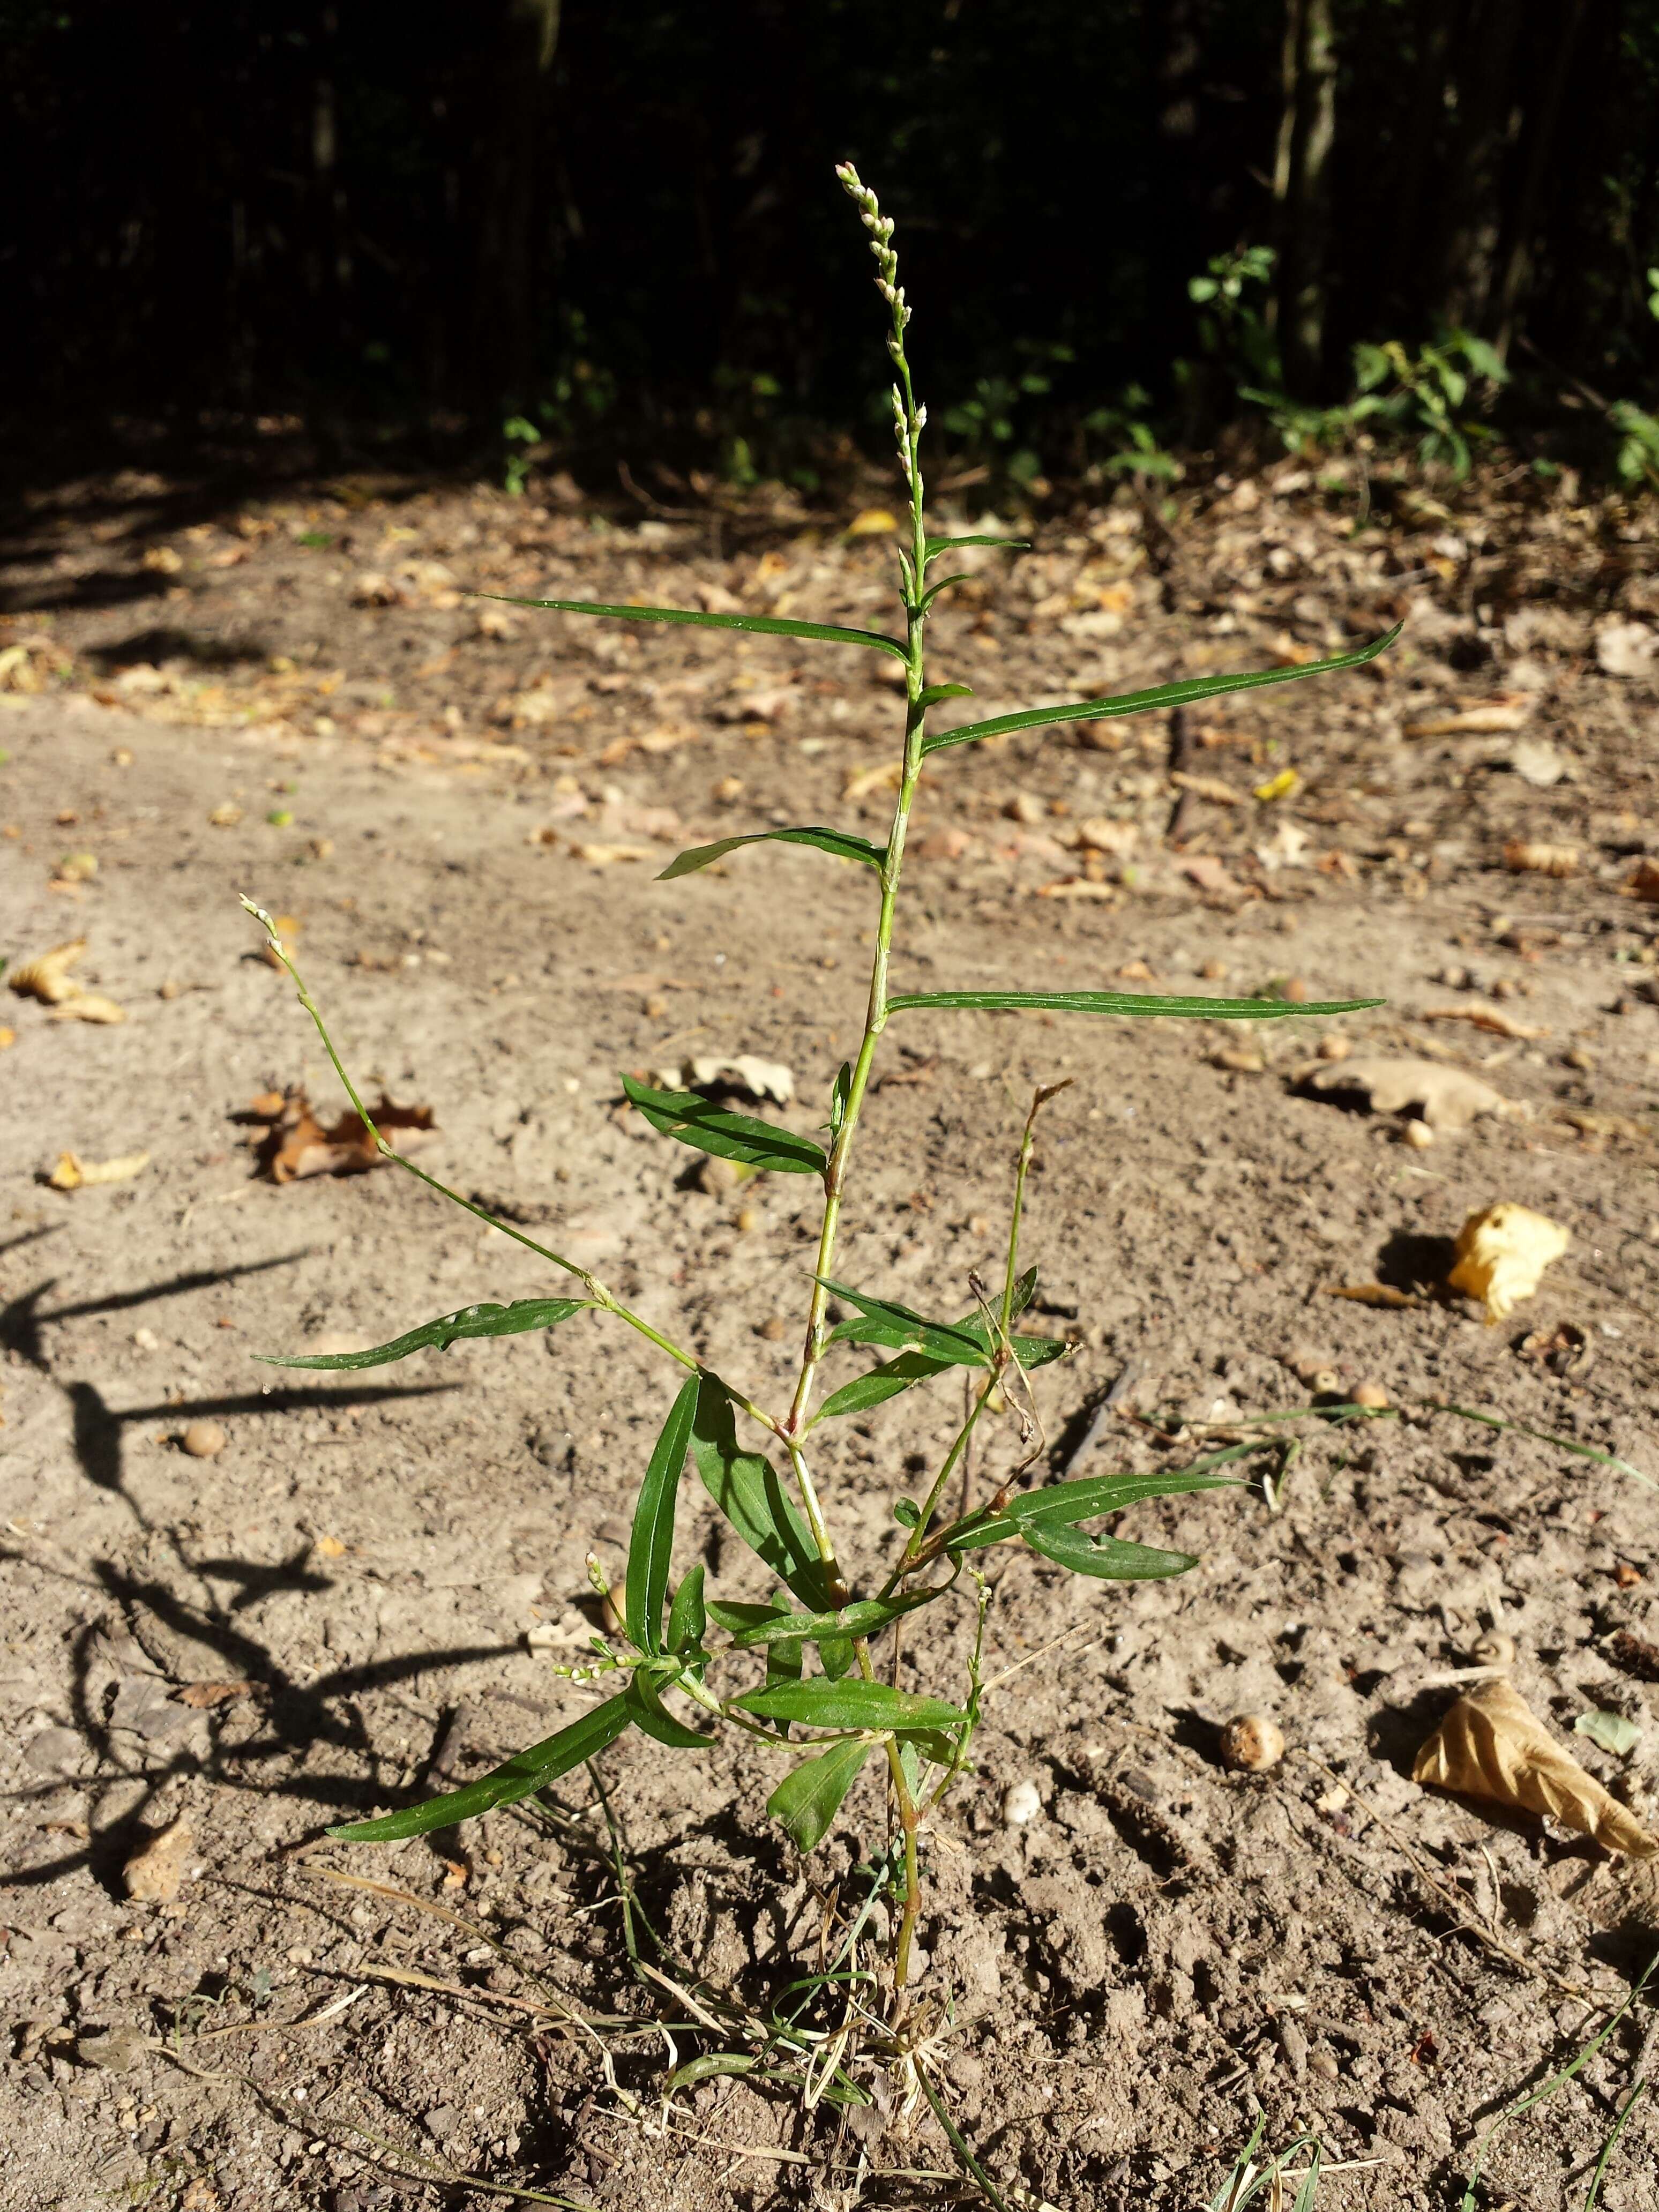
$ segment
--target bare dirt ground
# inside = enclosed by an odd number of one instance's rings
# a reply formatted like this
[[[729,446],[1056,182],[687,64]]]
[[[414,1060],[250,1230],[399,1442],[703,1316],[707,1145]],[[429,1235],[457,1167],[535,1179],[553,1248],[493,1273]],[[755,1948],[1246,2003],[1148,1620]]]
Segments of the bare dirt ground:
[[[709,2046],[653,2030],[586,2035],[538,2008],[548,1985],[599,2015],[684,2019],[630,1972],[605,1827],[585,1773],[527,1809],[389,1851],[315,1844],[322,1826],[465,1778],[551,1730],[588,1699],[555,1672],[592,1627],[584,1558],[613,1567],[669,1383],[596,1319],[353,1376],[282,1375],[258,1352],[342,1349],[478,1300],[557,1289],[501,1235],[444,1207],[397,1170],[277,1186],[258,1176],[237,1115],[301,1079],[331,1111],[343,1101],[237,893],[288,917],[297,953],[354,1066],[398,1100],[431,1106],[433,1170],[514,1223],[552,1236],[699,1354],[757,1392],[791,1365],[812,1224],[782,1177],[711,1195],[695,1156],[618,1110],[617,1070],[671,1068],[690,1054],[751,1052],[794,1072],[796,1127],[818,1122],[857,1030],[871,917],[867,884],[817,854],[761,848],[720,873],[653,883],[678,846],[789,821],[881,824],[896,700],[878,658],[783,641],[617,628],[490,607],[463,589],[731,605],[883,623],[891,555],[881,538],[757,504],[720,520],[590,514],[580,502],[358,480],[240,504],[132,473],[26,506],[0,628],[0,935],[13,966],[86,939],[76,973],[128,1018],[87,1023],[3,1000],[4,2207],[480,2207],[522,2189],[614,2211],[952,2201],[960,2184],[927,2112],[803,2114],[793,2094],[733,2081],[659,2085],[673,2057]],[[1039,1379],[1057,1468],[1082,1442],[1092,1408],[1123,1385],[1077,1467],[1181,1465],[1231,1423],[1337,1382],[1380,1386],[1407,1418],[1355,1430],[1311,1425],[1261,1492],[1182,1498],[1125,1516],[1122,1533],[1202,1554],[1170,1584],[1099,1585],[1020,1554],[1001,1574],[989,1633],[991,1672],[1028,1662],[994,1697],[979,1770],[940,1824],[922,1942],[951,2006],[940,2077],[957,2121],[1011,2200],[1065,2211],[1199,2207],[1265,2109],[1268,2142],[1322,2135],[1335,2171],[1320,2203],[1363,2209],[1453,2202],[1479,2129],[1605,2019],[1659,1944],[1651,1868],[1581,1838],[1418,1789],[1415,1750],[1454,1694],[1443,1680],[1497,1626],[1518,1644],[1516,1683],[1584,1765],[1659,1825],[1659,1504],[1631,1474],[1520,1434],[1429,1413],[1452,1401],[1659,1472],[1659,908],[1631,890],[1643,855],[1659,855],[1653,520],[1571,495],[1322,489],[1291,466],[1189,501],[1173,532],[1132,503],[1040,522],[1028,557],[981,556],[972,584],[937,619],[936,672],[975,685],[975,714],[1340,649],[1404,617],[1383,664],[1205,710],[1185,740],[1200,780],[1172,842],[1164,717],[1036,732],[943,756],[915,835],[901,975],[914,986],[1264,990],[1389,1002],[1344,1024],[1354,1054],[1475,1071],[1522,1111],[1410,1142],[1401,1117],[1347,1109],[1300,1082],[1322,1032],[966,1014],[896,1021],[857,1176],[846,1276],[931,1310],[959,1310],[970,1270],[994,1266],[1014,1145],[1033,1081],[1074,1079],[1048,1111],[1027,1252],[1043,1267],[1045,1324],[1075,1341]],[[803,1864],[762,1811],[771,1778],[741,1745],[704,1762],[627,1737],[604,1763],[641,1901],[677,1958],[752,2003],[817,1958],[884,1814],[867,1776]],[[1649,2008],[1492,2153],[1491,2202],[1576,2205],[1637,2069]],[[1466,1213],[1503,1198],[1539,1208],[1571,1231],[1536,1297],[1502,1325],[1432,1294]],[[822,1472],[848,1550],[873,1563],[911,1455],[943,1444],[955,1395],[914,1393],[866,1437],[850,1423]],[[1642,2100],[1612,2157],[1607,2212],[1655,2205],[1659,2108]],[[683,1562],[703,1557],[726,1595],[759,1594],[738,1548],[689,1486],[679,1526]],[[186,1878],[170,1902],[131,1899],[122,1875],[147,1835],[188,1821]],[[1247,1711],[1278,1720],[1291,1750],[1262,1776],[1231,1774],[1217,1731]],[[49,1187],[60,1153],[149,1164],[99,1187]],[[1592,1707],[1642,1730],[1622,1757],[1570,1732]],[[1571,873],[1514,872],[1512,841],[1570,848]],[[1338,1299],[1330,1288],[1380,1281],[1431,1295],[1392,1308]],[[343,1869],[462,1917],[337,1884]],[[963,1628],[917,1685],[957,1679]],[[193,1458],[185,1427],[211,1420],[222,1453]],[[1011,1821],[1005,1791],[1033,1783],[1035,1816]]]

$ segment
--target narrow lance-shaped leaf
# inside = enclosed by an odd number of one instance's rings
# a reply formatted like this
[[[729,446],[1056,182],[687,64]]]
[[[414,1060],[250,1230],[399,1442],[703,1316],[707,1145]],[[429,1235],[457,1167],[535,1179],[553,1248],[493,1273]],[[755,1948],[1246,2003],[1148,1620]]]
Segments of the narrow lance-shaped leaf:
[[[963,1328],[931,1322],[899,1304],[874,1297],[824,1277],[823,1285],[832,1295],[858,1308],[858,1318],[839,1324],[830,1334],[830,1341],[877,1344],[895,1348],[915,1349],[946,1364],[984,1367],[991,1364],[986,1346]]]
[[[696,1092],[665,1092],[624,1076],[622,1087],[629,1101],[655,1128],[703,1152],[778,1172],[823,1174],[827,1164],[823,1149],[812,1139],[756,1117],[722,1109]]]
[[[945,1371],[954,1363],[915,1352],[905,1353],[830,1393],[818,1410],[817,1420],[866,1411],[921,1382]],[[1061,1356],[1068,1347],[1062,1340],[1020,1335],[1012,1339],[1016,1358],[1023,1370],[1035,1370]],[[950,1325],[953,1330],[973,1337],[989,1355],[992,1331],[982,1312],[976,1311]],[[1017,1282],[1010,1313],[1018,1316],[1030,1304],[1037,1285],[1037,1270],[1028,1269]]]
[[[951,697],[973,696],[973,687],[956,683],[942,683],[927,686],[919,694],[915,702],[916,707],[924,711]]]
[[[707,1630],[707,1612],[704,1599],[705,1569],[700,1562],[690,1570],[678,1588],[670,1610],[666,1640],[670,1650],[679,1654],[701,1645]]]
[[[850,1787],[875,1746],[854,1741],[836,1745],[818,1757],[804,1761],[781,1782],[768,1800],[768,1808],[803,1853],[811,1851],[823,1839]]]
[[[705,1375],[701,1379],[690,1447],[697,1474],[726,1517],[749,1547],[812,1610],[828,1610],[830,1595],[824,1571],[810,1535],[784,1491],[778,1472],[763,1455],[740,1450],[736,1441],[734,1410],[730,1397],[715,1377]]]
[[[663,1651],[662,1618],[671,1568],[678,1483],[690,1443],[700,1385],[695,1374],[687,1380],[674,1401],[649,1460],[635,1510],[626,1573],[625,1623],[628,1634],[636,1647],[655,1656]]]
[[[711,1733],[690,1729],[677,1720],[662,1706],[658,1684],[644,1672],[635,1671],[624,1694],[632,1722],[645,1734],[670,1748],[701,1748],[711,1741]]]
[[[894,1598],[857,1601],[835,1612],[801,1613],[788,1610],[715,1607],[713,1610],[721,1625],[732,1628],[735,1648],[747,1648],[787,1640],[818,1641],[875,1635],[900,1616],[931,1601],[941,1593],[931,1589]],[[740,1621],[739,1611],[751,1611],[756,1617]]]
[[[1182,681],[1144,691],[1058,706],[1023,710],[927,736],[923,741],[923,753],[1031,728],[1075,720],[1092,720],[1173,708],[1232,691],[1281,684],[1360,666],[1375,659],[1395,641],[1402,625],[1397,624],[1387,633],[1358,650],[1306,665]]]
[[[1078,1528],[1062,1523],[1034,1518],[1018,1524],[1021,1534],[1032,1550],[1075,1572],[1103,1579],[1117,1580],[1159,1579],[1185,1572],[1197,1564],[1195,1556],[1107,1538],[1093,1539]]]
[[[928,562],[947,550],[971,547],[997,547],[1029,550],[1030,541],[996,535],[970,534],[963,535],[932,537],[926,540],[925,556]]]
[[[675,879],[701,870],[739,848],[763,842],[781,842],[814,848],[838,858],[859,862],[879,871],[884,861],[884,852],[864,837],[831,828],[799,827],[741,835],[681,851],[657,877],[659,882]]]
[[[946,1701],[896,1690],[882,1682],[853,1679],[837,1682],[815,1678],[772,1684],[731,1701],[736,1709],[764,1717],[823,1728],[891,1730],[960,1725],[969,1716]]]
[[[503,603],[532,609],[587,615],[625,620],[662,623],[793,637],[813,641],[859,645],[882,650],[908,660],[908,647],[902,641],[878,632],[774,617],[726,614],[613,603],[530,599],[502,594],[477,594]]]
[[[593,1304],[591,1300],[549,1299],[520,1301],[506,1305],[478,1304],[431,1321],[381,1346],[360,1352],[330,1354],[280,1356],[254,1355],[264,1364],[307,1370],[355,1370],[397,1361],[425,1348],[444,1349],[458,1340],[493,1337],[552,1328]]]
[[[1178,1472],[1079,1479],[1021,1493],[1000,1514],[970,1522],[948,1537],[945,1547],[951,1554],[983,1547],[1023,1534],[1031,1526],[1062,1527],[1103,1516],[1141,1501],[1224,1487],[1243,1487],[1237,1478],[1212,1472],[1264,1449],[1261,1443],[1245,1443],[1211,1455]]]
[[[1035,993],[1014,991],[967,991],[896,994],[888,1000],[890,1010],[927,1009],[936,1011],[1043,1011],[1121,1017],[1262,1020],[1335,1015],[1369,1010],[1384,1003],[1379,999],[1300,1004],[1276,1000],[1234,1000],[1109,992]]]
[[[356,1842],[392,1842],[442,1829],[520,1800],[597,1755],[626,1730],[632,1718],[625,1694],[605,1701],[548,1739],[518,1753],[478,1781],[392,1815],[328,1829],[330,1837]]]

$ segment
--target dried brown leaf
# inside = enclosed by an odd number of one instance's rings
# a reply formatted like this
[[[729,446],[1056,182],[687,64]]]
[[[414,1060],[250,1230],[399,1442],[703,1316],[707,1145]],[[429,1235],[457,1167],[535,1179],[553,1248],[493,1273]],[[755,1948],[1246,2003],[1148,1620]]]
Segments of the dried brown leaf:
[[[1413,1771],[1414,1781],[1551,1817],[1615,1851],[1642,1858],[1659,1855],[1659,1838],[1651,1834],[1555,1741],[1507,1679],[1486,1682],[1458,1700],[1420,1751]]]
[[[1477,1000],[1466,1004],[1425,1009],[1416,1018],[1424,1022],[1465,1022],[1491,1034],[1516,1040],[1534,1040],[1550,1035],[1549,1027],[1527,1024],[1498,1008]]]
[[[1307,1087],[1321,1094],[1357,1091],[1366,1097],[1374,1112],[1396,1114],[1415,1110],[1428,1127],[1439,1130],[1461,1130],[1482,1115],[1510,1121],[1528,1118],[1525,1106],[1507,1099],[1481,1079],[1465,1072],[1423,1060],[1354,1058],[1313,1072],[1305,1079]]]
[[[1513,872],[1536,872],[1557,878],[1567,878],[1577,872],[1580,855],[1577,847],[1511,838],[1504,845],[1503,856],[1505,867]]]
[[[1373,1306],[1395,1309],[1419,1307],[1425,1303],[1422,1298],[1390,1285],[1373,1282],[1359,1285],[1339,1286],[1324,1286],[1324,1294]]]
[[[74,995],[54,1007],[46,1018],[52,1022],[77,1021],[105,1025],[118,1024],[127,1019],[126,1011],[116,1002],[101,994],[76,991]]]
[[[138,1175],[149,1163],[150,1157],[147,1152],[118,1157],[101,1163],[82,1160],[77,1154],[68,1151],[62,1152],[47,1181],[51,1188],[62,1191],[121,1182]]]
[[[285,1183],[325,1175],[342,1176],[367,1172],[385,1162],[368,1130],[356,1111],[348,1111],[330,1127],[317,1119],[302,1087],[286,1094],[276,1117],[257,1110],[250,1117],[267,1123],[255,1146],[258,1166],[274,1182]],[[398,1106],[384,1097],[371,1110],[375,1125],[399,1154],[410,1155],[436,1133],[430,1108]],[[255,1103],[258,1110],[270,1105],[270,1093]]]
[[[86,951],[87,939],[80,938],[55,946],[48,951],[17,965],[6,978],[9,989],[19,996],[32,997],[46,1005],[58,1005],[79,994],[82,987],[67,973]]]
[[[1515,1202],[1499,1202],[1468,1216],[1457,1235],[1455,1250],[1455,1263],[1448,1278],[1448,1288],[1483,1303],[1489,1324],[1505,1319],[1517,1304],[1534,1294],[1544,1269],[1565,1252],[1571,1241],[1568,1231],[1547,1218]]]

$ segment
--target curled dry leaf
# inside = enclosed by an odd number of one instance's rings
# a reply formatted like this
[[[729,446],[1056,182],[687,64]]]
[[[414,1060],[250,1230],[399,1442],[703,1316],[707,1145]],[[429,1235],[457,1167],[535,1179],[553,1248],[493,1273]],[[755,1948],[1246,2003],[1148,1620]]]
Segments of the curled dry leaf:
[[[126,1011],[116,1002],[103,994],[78,991],[74,995],[53,1008],[47,1019],[54,1022],[77,1021],[112,1026],[127,1019]]]
[[[1458,1700],[1420,1751],[1413,1771],[1414,1781],[1554,1818],[1612,1850],[1641,1857],[1659,1855],[1659,1838],[1652,1835],[1555,1741],[1507,1679],[1486,1682]]]
[[[155,1836],[124,1864],[124,1880],[128,1896],[137,1901],[169,1903],[175,1899],[184,1876],[186,1860],[195,1838],[189,1820],[180,1818]]]
[[[648,848],[632,846],[597,842],[573,843],[571,849],[575,857],[593,867],[605,867],[621,862],[638,861],[653,857]]]
[[[1170,772],[1169,781],[1176,790],[1219,805],[1232,807],[1244,804],[1243,793],[1223,780],[1178,770]]]
[[[1358,1091],[1365,1097],[1374,1112],[1395,1114],[1415,1112],[1429,1127],[1438,1130],[1462,1130],[1480,1115],[1515,1121],[1528,1118],[1528,1109],[1508,1099],[1476,1076],[1431,1061],[1410,1059],[1352,1058],[1314,1071],[1303,1079],[1305,1087],[1322,1095]]]
[[[1079,845],[1093,851],[1125,858],[1132,854],[1139,840],[1139,828],[1133,822],[1121,822],[1103,817],[1087,817],[1078,824],[1077,836]]]
[[[264,1126],[252,1139],[259,1170],[278,1184],[322,1176],[365,1173],[385,1162],[368,1127],[356,1111],[348,1111],[328,1127],[319,1121],[301,1086],[277,1099],[276,1113],[268,1112],[276,1094],[264,1094],[252,1104],[246,1118]],[[430,1108],[398,1106],[383,1096],[371,1111],[375,1126],[400,1155],[410,1155],[436,1134]]]
[[[1425,1303],[1423,1298],[1392,1285],[1373,1282],[1351,1285],[1325,1286],[1324,1294],[1372,1306],[1395,1309],[1419,1307]]]
[[[1498,1007],[1478,1001],[1465,1004],[1425,1009],[1417,1018],[1425,1023],[1465,1022],[1491,1034],[1515,1040],[1534,1040],[1549,1036],[1548,1026],[1526,1024]]]
[[[1114,902],[1120,895],[1116,886],[1103,880],[1098,881],[1085,878],[1071,877],[1036,887],[1034,895],[1046,898],[1074,899]]]
[[[82,988],[67,973],[86,951],[87,939],[80,938],[60,945],[15,967],[7,978],[9,989],[17,995],[34,998],[46,1005],[58,1005],[77,995]]]
[[[1565,1252],[1571,1241],[1569,1232],[1551,1219],[1515,1202],[1500,1202],[1468,1217],[1458,1234],[1448,1287],[1483,1303],[1489,1324],[1504,1320],[1518,1303],[1534,1295],[1545,1268]]]
[[[1577,847],[1511,838],[1504,847],[1504,866],[1512,872],[1535,872],[1559,878],[1568,878],[1577,872],[1580,855]]]
[[[1406,738],[1415,739],[1452,735],[1497,734],[1517,731],[1524,726],[1532,710],[1533,701],[1525,697],[1502,699],[1406,725],[1401,733]]]
[[[1650,903],[1659,903],[1659,860],[1650,856],[1641,859],[1633,872],[1626,887],[1632,896]]]
[[[77,1154],[67,1151],[61,1153],[47,1181],[51,1188],[63,1191],[125,1181],[137,1176],[148,1165],[150,1157],[147,1152],[118,1157],[101,1163],[82,1160]]]
[[[738,1090],[757,1101],[769,1099],[787,1105],[795,1097],[794,1079],[791,1068],[750,1054],[726,1057],[712,1055],[692,1059],[659,1072],[658,1081],[662,1089],[720,1087]]]

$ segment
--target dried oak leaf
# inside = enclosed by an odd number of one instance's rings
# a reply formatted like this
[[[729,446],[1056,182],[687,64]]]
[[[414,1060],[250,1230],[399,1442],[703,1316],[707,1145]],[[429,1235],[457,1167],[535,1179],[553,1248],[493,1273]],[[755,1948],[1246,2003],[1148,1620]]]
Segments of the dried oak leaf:
[[[1507,1680],[1485,1683],[1457,1700],[1421,1750],[1413,1770],[1415,1782],[1553,1817],[1613,1850],[1640,1857],[1659,1855],[1659,1842],[1556,1741]]]
[[[367,1127],[356,1111],[348,1111],[329,1127],[319,1121],[302,1088],[295,1088],[283,1097],[275,1116],[252,1110],[248,1118],[266,1122],[254,1146],[259,1170],[278,1184],[323,1175],[349,1175],[369,1171],[385,1161]],[[410,1155],[436,1133],[430,1108],[398,1106],[384,1097],[371,1110],[375,1126],[400,1154]],[[259,1109],[270,1105],[270,1093],[255,1103]]]
[[[67,974],[86,950],[87,939],[81,938],[58,945],[15,967],[6,978],[10,990],[18,995],[33,998],[45,1004],[56,1006],[76,997],[82,988]]]
[[[1489,1324],[1505,1319],[1517,1304],[1534,1295],[1546,1267],[1567,1250],[1571,1234],[1553,1220],[1515,1202],[1499,1202],[1467,1217],[1456,1237],[1454,1266],[1448,1277],[1448,1288],[1483,1303]]]
[[[1506,1098],[1480,1079],[1457,1069],[1419,1059],[1351,1059],[1315,1070],[1304,1079],[1304,1087],[1320,1094],[1363,1092],[1374,1112],[1396,1114],[1414,1111],[1428,1127],[1438,1130],[1462,1130],[1482,1115],[1509,1120],[1527,1119],[1527,1108]]]
[[[51,1188],[65,1192],[82,1188],[120,1182],[138,1175],[148,1164],[151,1155],[144,1152],[99,1162],[86,1161],[72,1152],[63,1152],[46,1181]]]
[[[127,1019],[126,1010],[104,994],[77,990],[73,995],[54,1007],[46,1018],[52,1022],[77,1021],[105,1025],[118,1024]]]
[[[1510,839],[1504,846],[1503,857],[1504,866],[1512,872],[1536,872],[1557,878],[1567,878],[1577,872],[1580,856],[1577,847],[1541,842]]]

